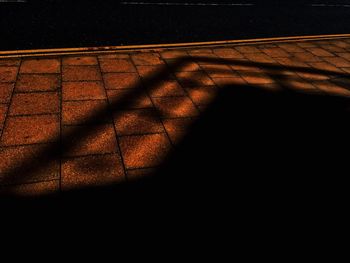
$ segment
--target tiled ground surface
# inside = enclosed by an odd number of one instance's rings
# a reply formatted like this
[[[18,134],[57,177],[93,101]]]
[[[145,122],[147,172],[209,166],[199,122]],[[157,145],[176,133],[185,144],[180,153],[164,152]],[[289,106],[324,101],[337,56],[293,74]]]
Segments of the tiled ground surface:
[[[214,99],[221,88],[236,85],[253,86],[275,92],[287,88],[301,92],[350,97],[350,39],[320,41],[247,45],[234,45],[222,47],[169,50],[157,50],[99,55],[48,57],[44,58],[0,59],[0,191],[5,194],[34,195],[53,193],[87,187],[113,184],[139,177],[160,165],[166,156],[185,134],[186,130]]]

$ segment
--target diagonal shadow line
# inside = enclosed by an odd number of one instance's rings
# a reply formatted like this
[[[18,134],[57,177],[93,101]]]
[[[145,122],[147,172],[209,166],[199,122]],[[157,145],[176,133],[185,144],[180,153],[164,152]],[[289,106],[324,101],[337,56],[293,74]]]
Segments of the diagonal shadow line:
[[[331,82],[335,83],[348,90],[350,90],[350,86],[346,84],[350,81],[350,74],[346,73],[338,72],[330,70],[325,70],[309,67],[278,65],[271,63],[254,62],[254,65],[250,62],[240,60],[232,59],[215,58],[202,56],[197,56],[193,57],[197,62],[202,63],[208,63],[208,65],[238,65],[242,66],[251,67],[254,71],[253,67],[257,67],[264,70],[261,72],[276,81],[280,88],[293,91],[292,87],[286,83],[293,80],[293,76],[284,73],[280,71],[292,71],[295,73],[307,73],[317,75],[321,75],[332,76]],[[228,73],[224,70],[216,69],[212,73]],[[312,79],[312,83],[321,83],[325,80]],[[244,70],[245,73],[252,76],[255,75],[253,71],[248,71]],[[302,81],[308,82],[308,80],[301,78]],[[338,80],[343,79],[346,81],[344,83]],[[237,70],[233,70],[234,73]]]
[[[204,69],[203,71],[209,75],[212,75],[213,78],[227,78],[236,77],[233,75],[235,72],[235,70],[223,69],[217,69],[211,70],[213,69],[208,70]],[[264,70],[259,73],[266,74],[264,75],[269,74],[275,76],[281,76],[288,75],[293,76],[290,74],[285,74],[284,71],[280,71],[272,70],[266,71]],[[244,75],[250,76],[254,76],[258,75],[255,73],[257,72],[246,70],[240,72],[245,74]],[[322,81],[322,79],[309,79],[312,80],[313,82]],[[300,78],[301,78],[306,81],[308,80],[303,78],[297,75],[295,75],[295,79]],[[214,74],[224,74],[215,76]],[[300,73],[302,72],[295,72],[295,74]],[[314,74],[318,74],[319,76],[319,72]],[[348,76],[349,78],[350,76],[350,75]],[[309,73],[312,74],[314,73]]]
[[[312,79],[313,78],[308,79],[298,75],[296,71],[295,74],[287,74],[284,72],[272,70],[266,71],[265,70],[260,73],[262,73],[262,77],[266,77],[272,81],[270,82],[262,83],[259,85],[263,85],[273,84],[273,83],[277,84],[284,89],[289,89],[295,91],[295,89],[293,89],[293,85],[285,85],[281,82],[289,83],[293,81],[300,82],[310,83],[312,85],[316,85],[320,83],[322,84],[326,81],[333,83],[342,88],[350,91],[350,86],[345,81],[344,83],[340,81],[342,79],[332,77],[330,78],[320,79],[316,78]],[[235,72],[234,70],[222,69],[213,69],[215,70],[209,69],[211,70],[204,70],[204,72],[210,76],[215,79],[215,78],[224,79],[235,78],[234,74]],[[256,72],[252,71],[245,70],[241,73],[246,77],[252,77],[256,76]],[[190,80],[187,82],[193,85],[190,85],[194,87],[196,86],[195,80],[192,84]],[[248,83],[255,86],[260,84],[258,83]],[[350,83],[350,78],[346,78],[349,83]]]
[[[289,66],[272,65],[269,63],[261,63],[249,62],[233,59],[213,58],[202,56],[198,57],[184,56],[171,61],[166,64],[162,65],[162,68],[152,73],[148,76],[142,78],[142,84],[132,86],[128,88],[129,92],[110,104],[110,109],[103,109],[94,113],[87,118],[87,122],[92,121],[113,113],[116,108],[125,108],[131,100],[136,100],[142,96],[144,92],[140,92],[143,86],[148,87],[150,91],[155,87],[157,83],[161,81],[174,72],[179,72],[180,69],[190,63],[197,62],[228,65],[228,64],[245,66],[254,68],[257,67],[273,70],[292,70],[302,72],[318,74],[325,74],[345,78],[349,78],[349,74],[345,74],[328,70],[322,70],[310,68]],[[7,170],[3,176],[1,184],[3,186],[17,183],[10,183],[11,181],[15,182],[19,179],[23,179],[23,174],[24,168],[27,178],[25,179],[30,179],[33,175],[34,172],[48,165],[49,162],[58,158],[61,150],[61,145],[58,137],[52,139],[55,143],[48,145],[41,149],[39,154],[34,158],[46,161],[39,167],[29,165],[34,161],[30,157],[17,166]],[[79,135],[80,138],[86,137],[91,131],[78,126],[62,137],[62,141],[71,141]],[[75,143],[65,147],[65,151],[68,151],[75,147]],[[121,115],[114,115],[114,118],[118,119]],[[285,84],[283,88],[288,88]]]
[[[220,65],[237,65],[251,67],[256,67],[263,68],[269,70],[282,70],[295,71],[305,73],[310,73],[322,75],[330,75],[335,76],[341,78],[349,78],[350,74],[337,72],[330,70],[318,69],[309,67],[291,66],[277,65],[270,63],[250,62],[234,59],[215,58],[202,56],[198,56],[194,57],[190,57],[194,60],[201,63],[206,63]]]
[[[125,108],[131,100],[136,100],[141,97],[144,93],[139,91],[143,91],[142,86],[153,87],[159,82],[168,76],[170,72],[175,70],[185,63],[188,59],[184,58],[172,62],[168,64],[164,64],[161,69],[144,78],[142,82],[124,89],[130,91],[111,104],[110,106],[111,110],[107,109],[102,109],[98,111],[86,118],[86,122],[92,122],[95,120],[113,113],[116,108]],[[6,171],[2,179],[1,185],[9,185],[13,181],[15,182],[20,179],[23,179],[23,172],[25,168],[25,174],[28,174],[26,179],[29,180],[29,176],[32,177],[34,172],[40,168],[31,165],[33,159],[29,158],[20,164]],[[50,139],[50,141],[56,142],[42,148],[36,158],[40,160],[45,160],[45,163],[42,163],[40,169],[48,165],[50,161],[52,161],[59,157],[61,150],[60,136]],[[91,131],[78,126],[73,129],[64,135],[61,142],[68,141],[72,141],[79,136],[79,138],[83,138],[89,135]],[[69,151],[75,147],[75,144],[70,144],[65,147],[65,152]],[[114,118],[118,118],[119,116],[114,116]]]

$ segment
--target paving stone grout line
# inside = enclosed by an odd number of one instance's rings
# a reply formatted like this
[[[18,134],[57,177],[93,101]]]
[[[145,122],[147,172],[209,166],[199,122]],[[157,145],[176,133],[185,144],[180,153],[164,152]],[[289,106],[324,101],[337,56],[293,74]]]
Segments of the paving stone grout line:
[[[350,91],[346,91],[346,85],[336,81],[348,79],[350,75],[345,69],[350,67],[350,60],[345,54],[350,53],[350,38],[345,41],[339,41],[335,44],[312,42],[305,44],[299,42],[295,44],[300,52],[291,52],[278,45],[255,45],[259,52],[253,53],[245,53],[240,49],[230,47],[226,49],[237,51],[245,60],[230,58],[222,57],[215,53],[213,48],[185,50],[184,64],[195,63],[199,67],[194,71],[173,70],[181,65],[175,61],[181,60],[181,56],[177,56],[173,53],[165,55],[163,51],[137,52],[125,54],[126,58],[119,58],[111,59],[102,69],[101,62],[107,58],[101,58],[97,55],[93,56],[97,60],[97,65],[64,65],[63,60],[65,56],[56,57],[60,64],[60,73],[22,73],[21,69],[24,58],[19,60],[19,65],[10,67],[17,67],[15,81],[1,82],[1,84],[7,83],[14,84],[8,103],[0,103],[7,106],[0,137],[2,143],[4,131],[8,126],[9,118],[17,118],[33,116],[59,116],[59,190],[62,192],[63,160],[72,160],[86,157],[105,156],[113,156],[118,152],[124,174],[125,179],[129,181],[129,173],[133,171],[141,173],[145,170],[158,168],[160,166],[147,166],[145,162],[143,167],[126,167],[126,163],[120,143],[120,138],[126,138],[153,135],[165,135],[172,149],[175,145],[165,123],[169,120],[197,119],[188,112],[182,116],[169,116],[156,111],[156,119],[162,126],[162,132],[149,132],[133,130],[129,133],[118,133],[117,124],[119,117],[116,121],[113,114],[116,110],[120,115],[124,112],[138,112],[145,113],[159,108],[155,101],[159,99],[185,98],[189,100],[200,116],[205,106],[191,97],[189,86],[182,80],[188,78],[197,81],[203,76],[211,81],[211,85],[201,85],[205,88],[209,87],[218,91],[221,86],[215,81],[229,79],[236,76],[242,80],[243,85],[250,85],[254,87],[264,87],[271,84],[249,83],[246,79],[251,70],[256,76],[255,68],[259,68],[270,79],[272,84],[284,88],[294,88],[292,82],[300,79],[303,85],[308,85],[321,94],[343,96],[350,97]],[[113,130],[117,145],[117,152],[104,152],[99,149],[95,152],[83,151],[63,156],[63,127],[86,127],[105,126],[109,123],[113,125]],[[27,114],[10,114],[16,95],[56,94],[58,92],[59,106],[59,112],[45,113],[32,112]],[[85,122],[74,123],[74,119],[64,121],[64,103],[78,104],[83,102],[107,102],[109,116],[112,120],[101,120],[103,123]],[[59,76],[59,83],[55,90],[17,91],[17,85],[19,78],[24,75]],[[63,85],[67,83],[89,83],[98,82],[103,85],[104,99],[96,99],[95,95],[91,95],[85,99],[76,95],[76,99],[64,99]],[[118,61],[129,61],[133,66],[139,81],[135,84],[130,82],[124,88],[107,89],[104,75],[109,74],[132,74],[128,69],[124,71],[109,69],[107,67],[115,67]],[[158,96],[152,93],[154,86],[148,87],[154,73],[152,67],[159,70],[161,74],[165,74],[175,77],[169,81],[176,83],[185,92],[182,96],[175,93],[165,93]],[[64,68],[81,69],[94,68],[98,73],[95,80],[73,80],[63,81]],[[125,102],[119,107],[112,101],[112,97],[109,91],[118,91],[122,99],[128,98],[136,101],[144,92],[151,103],[151,107],[125,108],[131,101]],[[15,149],[22,146],[28,147],[41,145],[49,149],[48,145],[55,145],[56,141],[38,141],[34,143],[26,143],[22,140],[16,144],[0,145],[1,149]],[[144,69],[135,62],[134,57],[143,54],[151,54],[163,63],[160,65],[152,64],[151,60],[145,62]],[[43,182],[53,182],[53,179],[40,179],[33,177],[32,181],[6,185],[25,185]],[[233,68],[233,64],[244,67],[250,67],[250,71]],[[256,62],[265,57],[272,62]],[[346,52],[338,52],[336,47],[341,48]],[[324,44],[332,47],[328,49],[323,48]],[[142,73],[149,67],[150,73]],[[305,63],[305,67],[297,66],[299,64]],[[200,73],[199,79],[195,79],[197,73]],[[289,65],[289,60],[297,65]],[[303,53],[306,57],[306,61],[303,61]],[[70,94],[67,98],[74,98]],[[304,92],[313,92],[308,89]],[[166,84],[159,85],[164,88]],[[122,94],[130,94],[129,97]],[[225,69],[226,64],[230,67]],[[97,116],[98,112],[91,117]]]
[[[59,134],[60,132],[59,141],[59,145],[58,149],[59,151],[58,155],[59,161],[58,159],[59,167],[59,180],[58,185],[59,183],[59,188],[58,190],[60,194],[62,191],[62,180],[63,174],[62,176],[63,154],[63,133],[62,128],[63,108],[63,80],[62,82],[63,67],[62,58],[60,58],[60,73],[59,82],[60,80],[59,87],[60,93],[59,99],[60,101],[59,106],[60,110],[59,115]]]
[[[14,86],[12,90],[10,98],[7,105],[8,105],[7,112],[6,110],[5,116],[5,120],[3,122],[3,127],[0,134],[0,149],[3,145],[2,144],[2,139],[5,128],[8,121],[10,109],[12,102],[13,97],[15,89],[16,89],[16,84],[18,80],[20,69],[20,68],[22,64],[22,60],[21,59],[17,69],[16,78],[14,84]]]
[[[114,120],[113,111],[112,106],[111,108],[111,103],[109,99],[107,94],[107,90],[105,85],[105,81],[103,77],[103,73],[104,74],[101,69],[101,66],[100,61],[98,57],[95,58],[97,58],[98,68],[100,72],[101,76],[101,79],[105,96],[107,101],[108,108],[108,112],[111,114],[110,118],[112,118],[112,122],[114,134],[116,140],[118,153],[119,153],[119,156],[121,163],[124,175],[124,179],[127,183],[128,180],[127,175],[127,171],[125,165],[123,154],[121,150],[120,143],[117,132],[115,126],[116,125]]]
[[[157,118],[158,120],[161,124],[164,132],[167,137],[168,140],[172,146],[173,148],[174,146],[174,145],[164,124],[164,122],[162,117],[157,111]],[[149,87],[146,87],[145,90],[147,91],[145,91],[152,104],[152,106],[154,109],[158,109],[157,108],[155,105],[154,100],[151,95],[150,97]],[[163,63],[164,66],[167,67],[169,66],[163,58],[160,57],[160,59],[162,59]],[[142,76],[139,73],[139,71],[137,71],[141,80],[141,81],[143,84],[144,85]],[[131,61],[135,67],[136,68],[137,68],[134,61],[133,61],[131,57]],[[172,74],[171,71],[170,74]],[[168,74],[169,76],[169,71]],[[154,89],[153,87],[152,89]]]

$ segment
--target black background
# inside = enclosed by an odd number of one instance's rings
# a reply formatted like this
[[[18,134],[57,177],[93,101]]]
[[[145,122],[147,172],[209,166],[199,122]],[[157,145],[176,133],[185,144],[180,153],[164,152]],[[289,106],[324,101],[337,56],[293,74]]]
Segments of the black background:
[[[257,5],[250,7],[225,7],[175,6],[150,6],[120,5],[118,1],[81,1],[52,0],[48,1],[29,1],[25,3],[0,3],[0,10],[0,50],[7,50],[41,48],[119,45],[165,43],[223,40],[268,37],[308,35],[350,33],[350,8],[338,7],[311,7],[310,4],[317,3],[346,4],[350,1],[257,1],[239,0],[231,2],[244,3],[253,3]],[[194,3],[204,1],[189,1]],[[174,2],[185,2],[180,0]]]

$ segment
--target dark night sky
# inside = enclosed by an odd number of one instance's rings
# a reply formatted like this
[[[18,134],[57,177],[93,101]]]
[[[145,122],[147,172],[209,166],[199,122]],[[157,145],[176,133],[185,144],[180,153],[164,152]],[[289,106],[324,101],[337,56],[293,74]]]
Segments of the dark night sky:
[[[0,30],[1,38],[7,41],[0,41],[0,49],[5,50],[36,48],[92,46],[165,43],[220,40],[250,38],[323,34],[350,33],[350,8],[340,7],[313,7],[310,5],[316,3],[329,4],[350,4],[350,0],[304,0],[284,1],[270,0],[266,1],[248,0],[233,0],[224,2],[231,3],[252,3],[256,5],[249,7],[205,6],[152,6],[120,5],[118,1],[107,0],[103,1],[62,0],[34,1],[29,0],[28,3],[8,4],[0,3]],[[185,1],[181,0],[169,1],[159,1],[155,0],[147,2],[203,2],[208,3],[208,1]]]

